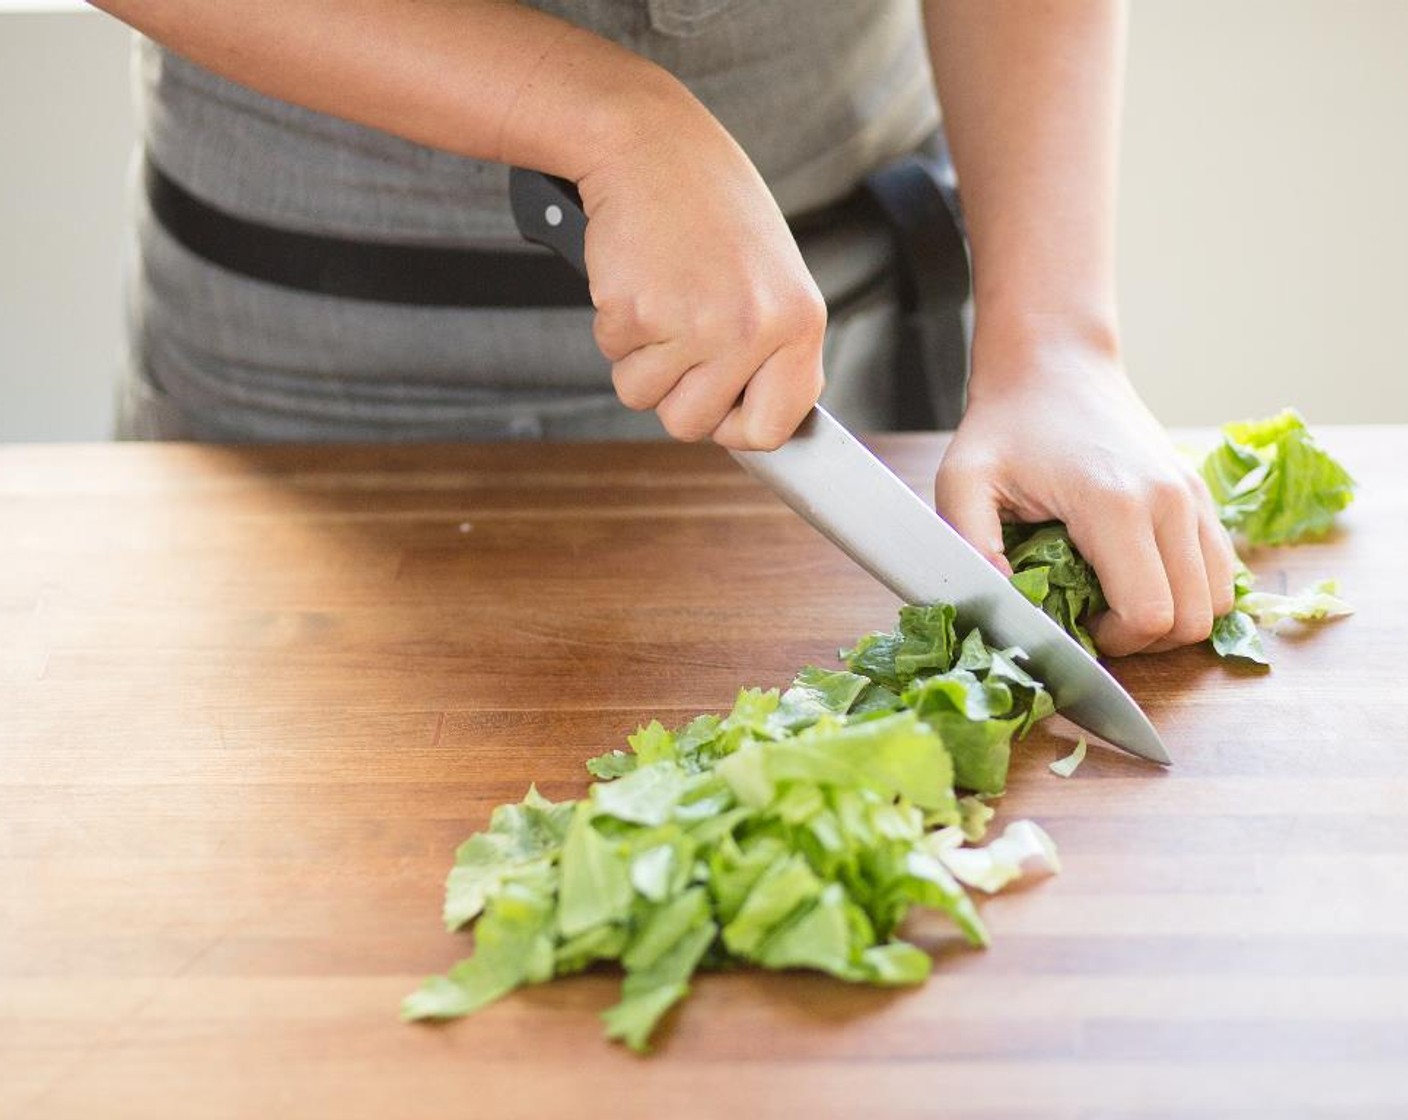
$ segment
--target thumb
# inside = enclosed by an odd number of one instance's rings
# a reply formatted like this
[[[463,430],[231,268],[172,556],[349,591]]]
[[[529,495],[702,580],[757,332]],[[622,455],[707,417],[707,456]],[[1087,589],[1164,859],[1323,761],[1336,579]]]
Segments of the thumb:
[[[937,511],[949,524],[1005,576],[1011,577],[1012,570],[1004,554],[1002,531],[997,495],[985,479],[963,472],[946,472],[941,470],[936,478],[935,501]]]

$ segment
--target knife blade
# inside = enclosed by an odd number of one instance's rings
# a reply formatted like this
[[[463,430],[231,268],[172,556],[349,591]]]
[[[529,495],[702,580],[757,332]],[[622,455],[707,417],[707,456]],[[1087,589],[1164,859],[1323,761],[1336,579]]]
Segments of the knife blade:
[[[815,406],[791,438],[775,451],[730,451],[735,460],[905,603],[951,602],[957,607],[961,625],[979,625],[990,644],[1023,649],[1035,676],[1047,685],[1059,710],[1074,723],[1133,755],[1166,765],[1172,762],[1155,728],[1130,695],[1085,649],[1031,602],[898,477],[820,406]],[[520,232],[527,240],[549,247],[585,275],[584,244],[586,218],[573,183],[533,171],[513,167],[510,173],[510,202]]]

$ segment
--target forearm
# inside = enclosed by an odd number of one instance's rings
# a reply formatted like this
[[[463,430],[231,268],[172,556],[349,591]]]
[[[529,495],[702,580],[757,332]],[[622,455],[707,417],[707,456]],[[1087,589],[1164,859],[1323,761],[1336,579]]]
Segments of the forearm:
[[[391,132],[422,144],[473,157],[527,166],[579,180],[606,156],[678,114],[697,111],[689,92],[667,72],[628,50],[566,22],[506,0],[178,0],[96,0],[93,4],[201,65],[270,96]]]
[[[975,304],[980,334],[1059,331],[1082,334],[1088,342],[1113,350],[1117,347],[1114,268],[1117,142],[1123,67],[1124,6],[1118,0],[926,0],[925,15],[934,74],[962,191],[973,256]]]

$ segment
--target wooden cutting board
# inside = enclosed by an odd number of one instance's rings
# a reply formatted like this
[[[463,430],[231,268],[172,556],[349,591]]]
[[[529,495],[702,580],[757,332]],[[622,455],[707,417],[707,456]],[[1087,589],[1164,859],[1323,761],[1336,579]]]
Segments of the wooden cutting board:
[[[784,685],[795,669],[892,622],[896,601],[713,448],[657,445],[269,449],[136,445],[0,449],[0,1117],[433,1117],[1156,1116],[1408,1115],[1408,706],[1402,653],[1408,619],[1408,428],[1324,428],[1321,436],[1361,480],[1363,493],[1330,541],[1249,557],[1269,590],[1336,574],[1362,613],[1314,632],[1269,639],[1272,673],[1236,672],[1196,649],[1113,666],[1161,729],[1177,763],[1169,772],[1098,750],[1069,781],[1046,770],[1071,744],[1045,726],[1020,747],[997,822],[1033,816],[1057,839],[1066,867],[1060,878],[982,903],[994,946],[970,952],[938,921],[919,923],[915,936],[937,956],[935,976],[919,990],[882,993],[808,975],[705,975],[645,1061],[603,1041],[597,1013],[615,998],[610,974],[550,984],[444,1029],[398,1023],[399,997],[468,949],[438,923],[442,883],[455,845],[534,781],[554,799],[583,792],[583,763],[652,716],[669,723],[728,706],[741,684]],[[877,439],[876,448],[924,494],[943,444],[938,436]]]

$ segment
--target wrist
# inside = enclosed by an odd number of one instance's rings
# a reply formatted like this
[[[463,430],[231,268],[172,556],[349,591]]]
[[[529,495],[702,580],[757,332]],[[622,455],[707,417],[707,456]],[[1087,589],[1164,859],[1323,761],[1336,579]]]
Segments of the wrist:
[[[1013,231],[1005,231],[1006,242],[994,245],[992,237],[975,241],[973,269],[975,349],[980,341],[986,348],[1015,356],[1037,354],[1055,348],[1082,350],[1094,357],[1118,366],[1121,350],[1112,264],[1105,253],[1093,251],[1092,246],[1101,240],[1098,236],[1066,237],[1053,242],[1036,235],[1014,240]]]
[[[683,121],[708,113],[682,82],[661,66],[625,48],[577,27],[568,27],[543,55],[525,82],[502,127],[499,161],[537,168],[579,183],[596,169],[647,142],[678,129]]]
[[[631,80],[621,80],[619,88],[601,102],[593,117],[589,141],[580,145],[577,173],[571,177],[579,183],[596,171],[636,158],[637,153],[659,147],[663,143],[687,145],[708,128],[719,129],[717,122],[681,81],[672,74],[648,60],[640,59],[640,72]]]
[[[969,394],[971,398],[1026,388],[1049,388],[1071,377],[1085,383],[1096,381],[1126,381],[1117,322],[1112,309],[1095,307],[1073,308],[1006,308],[1000,311],[976,302]]]
[[[645,182],[653,194],[679,189],[668,186],[685,178],[684,187],[692,190],[691,182],[721,181],[727,170],[741,163],[751,168],[747,155],[712,113],[674,76],[660,70],[661,80],[652,80],[625,94],[604,120],[589,159],[574,178],[588,214],[622,182]]]

